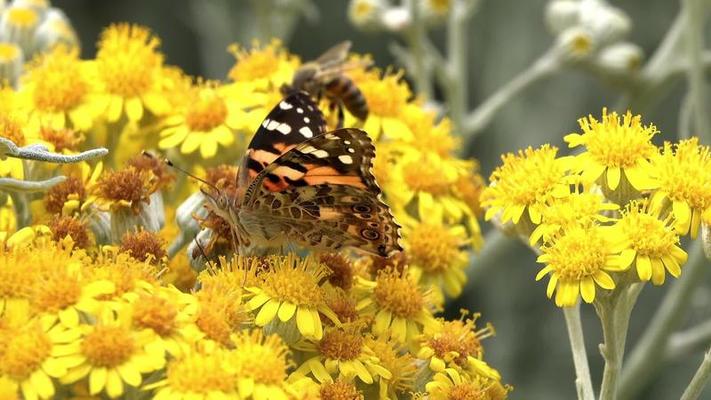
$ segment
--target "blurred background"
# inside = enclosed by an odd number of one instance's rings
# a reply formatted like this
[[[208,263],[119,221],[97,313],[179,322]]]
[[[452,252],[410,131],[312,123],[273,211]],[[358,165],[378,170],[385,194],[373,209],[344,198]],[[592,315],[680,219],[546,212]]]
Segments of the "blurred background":
[[[93,57],[98,34],[111,22],[133,22],[149,26],[161,39],[167,63],[180,66],[189,74],[222,80],[235,60],[225,49],[233,42],[248,44],[257,37],[263,41],[273,34],[281,36],[290,50],[305,60],[314,58],[330,46],[344,40],[352,40],[354,52],[373,54],[377,66],[397,64],[390,50],[392,43],[402,41],[400,36],[383,31],[366,33],[354,27],[348,17],[349,2],[337,0],[296,1],[304,5],[295,19],[286,22],[272,21],[271,29],[254,7],[267,7],[275,1],[125,0],[121,1],[55,0],[52,4],[64,10],[79,34],[84,57]],[[575,399],[574,373],[563,315],[545,296],[545,283],[533,281],[538,269],[531,251],[510,239],[495,252],[486,252],[486,259],[473,258],[469,283],[462,297],[448,306],[447,316],[457,318],[460,307],[482,313],[482,321],[493,322],[497,336],[485,342],[488,362],[501,371],[504,381],[515,386],[511,399]],[[500,161],[499,154],[545,143],[563,147],[563,135],[577,130],[577,119],[588,114],[599,116],[603,106],[615,109],[622,104],[620,89],[581,69],[565,67],[561,72],[537,82],[500,109],[491,122],[461,153],[479,160],[483,177],[487,177]],[[474,107],[534,62],[556,40],[545,25],[546,0],[482,0],[466,28],[469,105]],[[630,17],[632,24],[627,40],[639,46],[646,57],[654,53],[679,11],[679,2],[666,0],[626,0],[612,2]],[[664,366],[658,376],[637,398],[644,399],[677,399],[703,357],[700,349]],[[657,140],[676,138],[681,102],[687,87],[683,77],[669,86],[655,104],[642,110],[631,110],[643,114],[643,121],[655,123],[663,134]],[[643,332],[669,286],[644,290],[632,316],[627,348],[629,352]],[[603,363],[596,346],[601,340],[600,326],[591,306],[581,308],[594,382],[599,382]],[[683,326],[694,325],[711,317],[711,286],[707,282],[693,295],[691,311]],[[427,32],[436,47],[445,48],[445,25]],[[711,390],[707,389],[703,398],[711,398]],[[483,222],[483,230],[490,231],[492,227]],[[435,100],[443,95],[435,90]]]

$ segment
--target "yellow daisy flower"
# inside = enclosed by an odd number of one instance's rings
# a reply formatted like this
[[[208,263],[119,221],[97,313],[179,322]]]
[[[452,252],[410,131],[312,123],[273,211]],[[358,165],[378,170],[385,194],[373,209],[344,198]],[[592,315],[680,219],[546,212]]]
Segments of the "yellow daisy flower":
[[[408,264],[417,278],[419,283],[427,287],[432,286],[439,290],[443,289],[450,297],[457,297],[461,292],[463,286],[467,280],[465,270],[469,263],[469,255],[464,249],[471,246],[473,240],[468,237],[466,229],[462,224],[445,224],[444,219],[444,211],[442,206],[424,198],[418,203],[419,213],[419,220],[406,215],[398,216],[398,221],[402,223],[403,245],[406,253]]]
[[[87,325],[80,326],[81,332],[80,338],[66,345],[64,353],[74,366],[59,380],[62,384],[70,384],[86,378],[89,383],[89,391],[92,396],[104,392],[111,398],[117,398],[125,393],[127,385],[133,387],[140,387],[143,381],[142,374],[152,372],[163,368],[165,364],[165,355],[161,347],[152,345],[152,332],[147,330],[135,331],[130,329],[130,319],[122,315],[127,309],[119,309],[118,313],[105,309],[96,316],[96,324],[91,326]]]
[[[31,144],[26,137],[24,132],[26,121],[15,113],[0,114],[0,136],[10,140],[15,144],[20,147]],[[24,179],[24,169],[22,159],[12,157],[8,157],[0,161],[0,176],[8,176],[17,179]]]
[[[319,340],[323,334],[322,315],[335,322],[339,321],[336,316],[326,305],[323,290],[319,283],[328,275],[325,266],[312,258],[299,259],[291,252],[288,256],[275,256],[267,258],[270,268],[259,275],[263,279],[257,286],[245,288],[249,293],[250,298],[247,304],[248,310],[256,312],[255,325],[262,327],[274,321],[276,325],[271,330],[278,329],[278,324],[293,324],[295,320],[297,330],[303,337]]]
[[[550,279],[547,288],[547,295],[550,299],[556,291],[555,304],[560,307],[568,307],[576,305],[581,294],[585,302],[590,303],[594,301],[596,293],[596,285],[604,289],[611,290],[615,288],[615,283],[609,273],[623,271],[629,267],[621,265],[616,256],[622,249],[619,244],[615,244],[612,239],[613,231],[609,228],[594,225],[589,227],[573,226],[558,234],[548,243],[541,247],[541,254],[536,261],[547,265],[536,274],[536,280],[542,279],[545,275],[550,274]]]
[[[101,296],[101,300],[109,300],[114,303],[120,299],[134,302],[142,292],[151,293],[158,285],[158,268],[146,261],[140,261],[123,252],[119,252],[116,247],[104,246],[93,258],[93,262],[84,269],[85,280],[89,282],[102,281],[112,282],[115,291]]]
[[[621,266],[626,267],[634,263],[639,279],[643,281],[651,280],[654,285],[660,285],[664,283],[665,277],[665,269],[675,278],[681,274],[681,266],[687,261],[687,254],[679,245],[679,238],[673,227],[670,215],[664,220],[660,220],[657,214],[649,208],[646,202],[641,202],[632,201],[622,212],[622,216],[615,225],[616,231],[615,240],[620,241],[625,248],[620,254],[619,258]]]
[[[458,149],[461,144],[461,139],[452,134],[452,122],[447,118],[443,118],[438,120],[435,112],[424,108],[418,101],[413,103],[408,103],[402,110],[402,120],[409,128],[413,134],[412,141],[407,143],[417,148],[432,152],[443,158],[450,156]]]
[[[236,63],[228,73],[229,79],[240,84],[246,84],[250,87],[260,90],[269,89],[278,89],[284,84],[291,83],[294,74],[300,63],[298,57],[290,54],[284,49],[281,40],[275,39],[265,46],[261,46],[258,41],[252,42],[252,48],[248,50],[236,44],[230,46],[228,50],[236,58]]]
[[[375,319],[371,330],[376,336],[390,337],[401,343],[410,344],[421,331],[422,327],[431,326],[437,323],[432,315],[434,308],[432,291],[420,288],[408,272],[400,272],[390,267],[380,271],[374,281],[368,281],[359,277],[359,285],[367,291],[367,296],[357,304],[357,309],[368,315],[373,315]]]
[[[390,373],[390,377],[382,376],[379,379],[379,395],[381,399],[390,399],[401,398],[406,395],[415,391],[416,379],[418,373],[419,361],[401,344],[389,339],[367,337],[365,345],[373,351],[377,356],[381,365]]]
[[[458,371],[452,368],[447,368],[445,371],[436,373],[432,380],[426,384],[426,389],[430,399],[435,400],[471,399],[494,400],[505,400],[512,389],[509,385],[503,385],[497,380],[477,375],[471,376],[466,373]]]
[[[413,134],[409,126],[401,118],[402,113],[409,100],[413,95],[408,86],[403,80],[403,72],[382,74],[377,68],[365,73],[353,76],[354,82],[360,90],[365,98],[369,109],[369,114],[363,125],[363,129],[377,141],[380,137],[396,140],[412,140]],[[357,121],[348,113],[344,126],[351,126]]]
[[[239,398],[237,390],[237,372],[231,362],[228,350],[218,348],[208,352],[196,350],[190,351],[168,362],[164,379],[145,386],[145,390],[155,390],[153,398],[157,400],[213,400],[225,400]]]
[[[218,146],[228,147],[234,143],[236,130],[245,128],[244,124],[245,114],[241,106],[236,100],[240,98],[236,96],[227,97],[225,91],[213,84],[203,83],[192,88],[185,110],[166,118],[164,122],[165,128],[160,132],[161,138],[158,146],[162,149],[169,149],[180,145],[180,153],[189,155],[199,149],[201,157],[206,160],[212,158],[218,153]]]
[[[164,92],[169,77],[163,72],[163,56],[157,51],[160,41],[145,27],[123,23],[111,25],[103,31],[100,38],[95,62],[100,86],[100,96],[106,110],[106,117],[109,122],[117,122],[124,113],[130,121],[141,121],[146,109],[155,115],[163,115],[171,108]]]
[[[627,181],[637,191],[654,188],[655,184],[650,177],[650,168],[649,161],[657,152],[657,148],[652,144],[651,140],[658,131],[654,125],[643,126],[639,115],[633,116],[629,110],[622,118],[615,112],[608,114],[604,107],[601,122],[590,116],[578,121],[583,134],[573,133],[567,135],[563,138],[571,148],[584,145],[587,151],[575,156],[574,169],[582,172],[584,181],[593,182],[604,175],[604,186],[613,192],[623,182]]]
[[[96,89],[96,75],[93,63],[80,61],[78,48],[68,48],[61,45],[55,47],[49,52],[34,60],[30,65],[28,72],[22,77],[22,87],[19,93],[22,102],[28,113],[30,126],[42,126],[58,129],[69,127],[84,131],[90,129],[94,120],[103,110],[101,104],[98,100]]]
[[[674,147],[671,143],[665,143],[661,154],[652,159],[652,173],[658,182],[658,188],[651,197],[651,208],[658,212],[671,205],[671,213],[674,218],[675,228],[680,235],[684,235],[690,232],[691,237],[695,238],[698,233],[702,215],[711,215],[711,177],[708,173],[711,168],[711,154],[708,146],[699,145],[697,137],[678,142]]]
[[[481,196],[481,204],[487,208],[485,219],[489,220],[501,212],[501,223],[511,221],[516,225],[524,214],[535,224],[540,223],[543,210],[548,199],[563,197],[569,195],[569,187],[563,182],[570,158],[565,157],[556,158],[558,148],[544,145],[537,149],[528,148],[515,154],[509,153],[501,156],[503,164],[495,169],[490,178],[490,184],[483,192]]]
[[[361,390],[360,391],[353,381],[337,380],[332,382],[326,382],[322,383],[318,392],[318,397],[313,397],[316,399],[339,399],[360,400],[364,400],[365,398]]]
[[[327,382],[333,382],[334,378],[348,380],[356,378],[368,385],[372,384],[381,378],[388,379],[392,378],[392,374],[380,364],[377,354],[367,345],[362,332],[362,323],[354,323],[338,327],[331,327],[327,329],[322,339],[316,344],[314,349],[305,349],[306,351],[314,350],[319,354],[303,362],[295,372],[296,374],[313,375],[316,380],[322,383]]]
[[[66,328],[60,324],[30,318],[28,309],[12,308],[5,311],[2,317],[4,323],[0,332],[0,376],[4,376],[15,386],[25,399],[46,399],[53,398],[55,394],[55,386],[52,378],[61,378],[72,364],[61,356],[61,349],[63,344],[76,339],[79,335],[78,330]]]
[[[97,205],[103,210],[108,211],[108,210],[129,209],[138,214],[143,206],[150,203],[150,196],[158,190],[160,182],[154,174],[150,171],[137,169],[130,165],[129,167],[115,171],[108,171],[101,176],[94,187],[92,199],[95,199]]]
[[[87,162],[76,163],[62,167],[61,171],[67,178],[65,181],[50,188],[44,195],[43,203],[45,212],[57,215],[73,215],[88,208],[93,202],[94,198],[90,194],[97,182],[103,170],[103,163],[99,161],[93,169]]]

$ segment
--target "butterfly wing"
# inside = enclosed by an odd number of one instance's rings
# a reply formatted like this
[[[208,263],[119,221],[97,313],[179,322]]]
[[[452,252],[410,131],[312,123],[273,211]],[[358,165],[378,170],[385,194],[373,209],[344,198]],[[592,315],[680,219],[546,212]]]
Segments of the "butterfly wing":
[[[343,247],[355,247],[368,253],[384,256],[401,249],[399,242],[399,226],[394,220],[389,208],[381,199],[381,191],[372,173],[372,168],[375,150],[371,140],[363,130],[345,128],[325,133],[300,143],[271,163],[258,174],[247,189],[242,207],[246,212],[242,222],[249,228],[259,229],[267,240],[281,234],[289,240],[312,248],[335,249]]]
[[[255,177],[267,166],[300,143],[315,136],[322,134],[326,128],[326,123],[322,113],[306,92],[297,91],[292,93],[282,100],[271,110],[257,130],[250,143],[240,169],[238,187],[246,188]]]

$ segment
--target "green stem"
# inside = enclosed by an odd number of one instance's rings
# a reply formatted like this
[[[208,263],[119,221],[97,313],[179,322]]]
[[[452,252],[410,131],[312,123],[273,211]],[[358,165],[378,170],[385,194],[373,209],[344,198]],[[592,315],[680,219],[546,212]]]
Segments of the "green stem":
[[[692,379],[690,383],[681,396],[681,400],[693,400],[698,399],[707,383],[711,377],[711,348],[705,354],[702,362]]]
[[[692,99],[693,111],[696,133],[707,145],[711,140],[711,126],[709,123],[708,113],[709,105],[706,92],[706,85],[704,73],[704,67],[702,57],[704,49],[704,36],[705,4],[700,0],[683,0],[682,3],[687,22],[685,35],[687,56],[689,61],[688,76],[688,91]]]
[[[695,241],[689,251],[689,259],[680,277],[668,291],[652,320],[630,355],[620,380],[620,399],[624,400],[636,398],[645,385],[654,378],[663,358],[664,352],[659,350],[664,349],[670,336],[680,325],[690,302],[695,289],[703,282],[707,267],[700,242]]]
[[[447,26],[447,49],[449,61],[446,65],[446,84],[444,87],[449,111],[449,115],[452,121],[456,132],[462,132],[464,127],[464,120],[468,107],[468,97],[467,52],[466,33],[470,16],[472,12],[472,7],[465,4],[461,1],[455,1],[450,12],[449,19]]]
[[[594,394],[585,344],[582,325],[580,315],[580,305],[577,304],[573,307],[569,307],[563,308],[563,311],[568,332],[576,375],[576,386],[579,400],[594,400]]]
[[[404,34],[406,38],[411,56],[412,66],[411,74],[417,91],[426,101],[431,99],[433,92],[431,76],[428,65],[427,55],[425,51],[426,33],[426,27],[422,17],[421,2],[416,0],[410,0],[407,2],[411,17],[411,23]]]
[[[609,296],[597,298],[595,304],[595,308],[601,321],[602,326],[604,343],[600,345],[600,350],[605,362],[599,400],[615,400],[617,395],[618,379],[621,370],[630,316],[637,298],[643,287],[643,283],[635,283],[626,287],[622,287],[615,290]]]

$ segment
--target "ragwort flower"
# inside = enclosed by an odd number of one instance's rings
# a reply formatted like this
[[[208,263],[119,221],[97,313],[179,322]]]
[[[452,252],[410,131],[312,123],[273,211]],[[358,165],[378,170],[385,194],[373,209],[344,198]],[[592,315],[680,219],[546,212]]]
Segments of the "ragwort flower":
[[[265,46],[260,46],[259,42],[254,42],[250,51],[237,45],[232,45],[227,49],[234,55],[236,62],[228,73],[228,77],[234,82],[246,84],[255,89],[278,89],[284,84],[291,82],[294,73],[299,64],[298,58],[288,53],[283,47],[281,41],[275,39]]]

